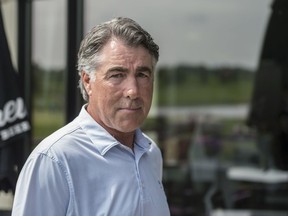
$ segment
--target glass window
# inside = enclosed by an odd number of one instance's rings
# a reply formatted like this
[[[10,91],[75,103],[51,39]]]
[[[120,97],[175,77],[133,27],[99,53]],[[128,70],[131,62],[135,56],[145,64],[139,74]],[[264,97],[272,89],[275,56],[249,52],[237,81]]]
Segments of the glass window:
[[[65,115],[64,111],[65,107],[65,86],[64,73],[66,66],[66,37],[67,33],[66,10],[66,0],[53,0],[51,1],[33,1],[32,10],[33,14],[32,25],[32,64],[33,72],[32,70],[33,113],[32,117],[33,121],[33,135],[37,145],[37,142],[65,124]]]
[[[92,26],[118,16],[129,16],[149,31],[160,47],[160,59],[157,69],[156,89],[152,111],[143,126],[143,130],[157,140],[164,156],[164,183],[172,215],[225,215],[224,210],[230,215],[234,215],[238,212],[243,214],[276,215],[287,211],[288,173],[269,163],[272,153],[268,150],[271,142],[270,136],[260,136],[255,128],[247,125],[251,102],[255,86],[254,82],[257,71],[267,27],[271,12],[272,0],[229,0],[206,0],[186,0],[180,1],[164,0],[139,2],[131,0],[98,2],[91,0],[85,0],[84,32],[88,31]]]

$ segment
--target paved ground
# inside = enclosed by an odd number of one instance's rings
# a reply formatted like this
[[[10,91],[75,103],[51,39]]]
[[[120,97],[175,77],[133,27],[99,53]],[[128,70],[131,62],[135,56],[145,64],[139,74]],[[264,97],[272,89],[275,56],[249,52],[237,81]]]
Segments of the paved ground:
[[[0,216],[9,215],[11,214],[5,214],[10,211],[12,207],[13,197],[12,192],[4,193],[6,192],[0,191]]]

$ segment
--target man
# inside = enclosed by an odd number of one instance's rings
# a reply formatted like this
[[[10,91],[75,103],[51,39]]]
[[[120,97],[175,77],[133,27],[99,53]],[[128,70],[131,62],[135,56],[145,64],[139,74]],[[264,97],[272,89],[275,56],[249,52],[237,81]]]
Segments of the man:
[[[79,85],[84,98],[88,103],[84,105],[78,117],[74,120],[41,142],[31,154],[22,170],[18,180],[12,212],[12,216],[65,216],[109,216],[164,216],[169,215],[169,210],[161,181],[162,175],[162,160],[160,152],[155,143],[142,133],[139,127],[147,117],[151,104],[153,90],[154,70],[159,55],[158,48],[149,34],[134,21],[128,18],[117,18],[93,28],[82,41],[78,56],[78,66],[80,78]]]

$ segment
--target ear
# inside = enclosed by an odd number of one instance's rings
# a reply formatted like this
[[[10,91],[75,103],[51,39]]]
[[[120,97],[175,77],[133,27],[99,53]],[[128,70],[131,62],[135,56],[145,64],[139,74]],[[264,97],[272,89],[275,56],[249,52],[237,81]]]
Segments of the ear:
[[[91,89],[91,80],[89,75],[84,71],[82,71],[81,76],[82,81],[85,89],[88,95],[90,96],[92,92]]]

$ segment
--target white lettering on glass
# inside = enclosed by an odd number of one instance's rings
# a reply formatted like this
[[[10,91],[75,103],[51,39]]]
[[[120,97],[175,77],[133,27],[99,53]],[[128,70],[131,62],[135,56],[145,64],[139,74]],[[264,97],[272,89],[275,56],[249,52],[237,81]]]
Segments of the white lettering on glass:
[[[9,139],[19,134],[26,132],[30,130],[30,125],[28,121],[25,121],[18,123],[5,129],[0,131],[0,140],[4,141]]]
[[[0,127],[2,127],[6,125],[7,123],[11,123],[18,119],[24,119],[22,118],[26,117],[27,113],[25,108],[23,99],[19,97],[15,100],[10,100],[5,103],[3,107],[3,110],[0,109]]]

